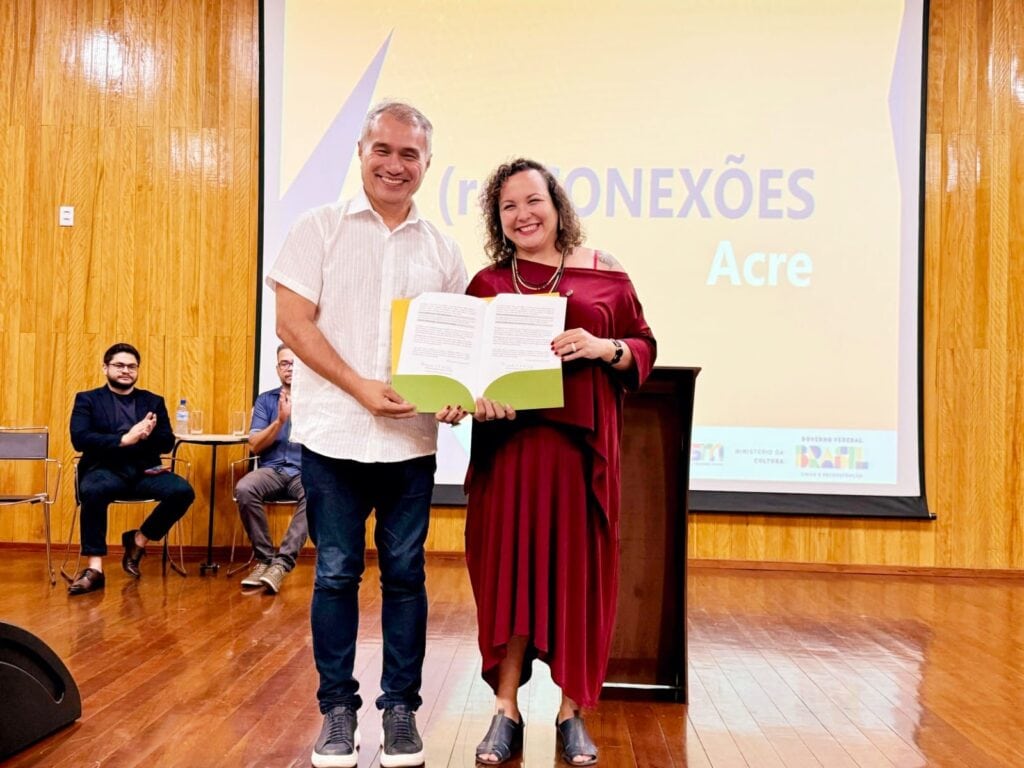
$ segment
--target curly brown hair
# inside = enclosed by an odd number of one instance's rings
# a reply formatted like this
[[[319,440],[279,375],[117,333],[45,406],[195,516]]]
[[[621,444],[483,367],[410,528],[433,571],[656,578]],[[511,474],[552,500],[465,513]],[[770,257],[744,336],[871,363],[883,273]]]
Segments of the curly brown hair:
[[[562,253],[582,244],[584,239],[583,229],[572,203],[563,187],[548,169],[538,162],[524,158],[517,158],[498,167],[488,179],[480,196],[480,203],[483,211],[486,234],[484,250],[490,260],[496,264],[507,263],[515,253],[515,245],[504,236],[501,224],[499,205],[501,189],[510,177],[519,173],[531,170],[539,172],[545,180],[549,194],[558,216],[558,229],[554,246]]]

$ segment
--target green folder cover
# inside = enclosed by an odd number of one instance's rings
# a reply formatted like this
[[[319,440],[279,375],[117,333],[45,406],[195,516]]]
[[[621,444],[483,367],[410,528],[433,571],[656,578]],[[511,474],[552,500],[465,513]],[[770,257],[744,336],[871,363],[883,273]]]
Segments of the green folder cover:
[[[434,413],[449,405],[460,405],[468,412],[475,411],[475,397],[480,396],[508,405],[517,410],[544,408],[558,408],[564,405],[561,363],[554,367],[513,371],[500,375],[486,384],[480,393],[472,393],[468,383],[448,376],[429,373],[403,373],[400,369],[401,353],[412,301],[424,300],[446,302],[446,297],[459,296],[459,303],[469,297],[480,303],[480,312],[487,312],[489,300],[452,294],[425,294],[415,299],[395,299],[392,306],[392,386],[402,397],[416,405],[418,411]],[[542,300],[564,300],[559,297],[543,296],[529,296],[514,299],[519,302],[524,298]],[[478,338],[474,342],[478,347],[483,341]],[[561,315],[564,325],[564,306]]]

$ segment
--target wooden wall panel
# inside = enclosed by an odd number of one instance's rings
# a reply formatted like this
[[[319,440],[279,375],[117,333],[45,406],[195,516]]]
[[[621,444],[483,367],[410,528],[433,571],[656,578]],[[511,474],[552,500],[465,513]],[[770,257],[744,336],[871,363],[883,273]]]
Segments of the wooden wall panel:
[[[205,412],[209,431],[226,431],[229,411],[251,402],[256,271],[258,153],[258,0],[16,0],[0,5],[0,176],[0,350],[6,371],[0,379],[0,424],[48,424],[54,453],[70,468],[73,453],[68,434],[68,419],[75,392],[102,384],[101,354],[111,343],[123,340],[136,344],[142,355],[140,386],[163,394],[171,411],[181,395]],[[186,522],[187,544],[205,545],[209,455],[194,451],[197,506]],[[42,541],[41,519],[33,508],[3,509],[0,533],[4,541]],[[72,484],[66,481],[56,512],[56,537],[65,536],[74,510]],[[225,477],[218,488],[228,503],[219,506],[218,541],[229,542],[234,514]],[[123,508],[111,516],[109,541],[116,542],[123,526],[137,523],[139,508]],[[57,207],[75,205],[75,227],[57,226]]]
[[[1015,0],[931,0],[927,94],[924,305],[924,410],[925,456],[929,505],[938,518],[933,523],[812,519],[778,520],[755,516],[695,516],[691,521],[690,554],[693,558],[975,569],[1024,569],[1024,313],[1024,92],[1019,74],[1024,68],[1024,6]]]
[[[258,0],[11,0],[0,9],[0,203],[0,357],[6,364],[0,383],[0,424],[48,423],[58,457],[71,460],[66,423],[75,391],[101,384],[100,354],[113,341],[129,339],[143,350],[141,385],[164,395],[171,410],[180,395],[205,412],[209,428],[224,431],[229,411],[250,402],[255,327],[258,157]],[[924,309],[924,420],[929,501],[938,518],[933,523],[699,515],[690,523],[690,555],[695,558],[864,565],[1024,569],[1024,305],[1024,60],[1024,6],[1015,0],[932,0],[927,88]],[[199,497],[186,525],[187,544],[205,545],[208,468],[206,449],[191,449]],[[446,552],[462,549],[462,510],[436,510],[428,547]],[[42,531],[34,511],[3,512],[0,540],[38,542]],[[234,516],[225,475],[220,480],[216,543],[229,544]],[[76,227],[64,230],[56,224],[58,204],[76,205]],[[65,531],[74,507],[67,484],[56,516]]]

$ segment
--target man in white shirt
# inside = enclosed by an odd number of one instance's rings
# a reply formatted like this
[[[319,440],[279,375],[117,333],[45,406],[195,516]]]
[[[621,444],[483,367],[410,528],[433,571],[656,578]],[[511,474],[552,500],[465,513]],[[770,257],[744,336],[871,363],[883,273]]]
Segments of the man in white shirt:
[[[377,708],[384,710],[381,765],[387,768],[421,765],[424,752],[413,715],[419,705],[427,610],[423,556],[435,465],[437,425],[433,414],[420,414],[389,386],[391,300],[431,291],[463,292],[467,282],[465,267],[456,243],[419,215],[413,199],[430,164],[432,126],[423,114],[407,104],[389,101],[370,110],[358,144],[363,190],[356,198],[309,211],[293,227],[267,280],[276,293],[277,333],[297,357],[293,380],[292,440],[303,444],[302,465],[310,536],[318,551],[311,614],[314,657],[321,680],[317,696],[325,721],[311,759],[315,767],[348,768],[358,764],[357,711],[361,704],[353,669],[358,622],[358,589],[364,566],[365,520],[374,508],[382,590],[383,670]]]

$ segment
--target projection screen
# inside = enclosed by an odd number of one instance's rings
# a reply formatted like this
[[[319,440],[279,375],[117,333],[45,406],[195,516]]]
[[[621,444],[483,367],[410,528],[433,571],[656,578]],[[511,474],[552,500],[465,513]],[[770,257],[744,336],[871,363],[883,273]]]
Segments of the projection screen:
[[[262,269],[268,271],[293,220],[305,210],[353,195],[360,180],[356,143],[366,109],[383,98],[408,99],[435,123],[432,162],[416,200],[421,212],[458,240],[471,274],[484,265],[478,195],[483,180],[498,163],[522,155],[548,165],[566,186],[586,228],[588,244],[614,254],[630,274],[658,340],[660,366],[700,366],[691,459],[691,507],[696,510],[927,517],[921,464],[919,343],[924,54],[927,7],[924,0],[675,0],[671,2],[525,2],[263,0]],[[469,449],[469,426],[440,433],[438,482],[441,489],[461,486]],[[258,388],[274,386],[274,297],[262,281]]]

